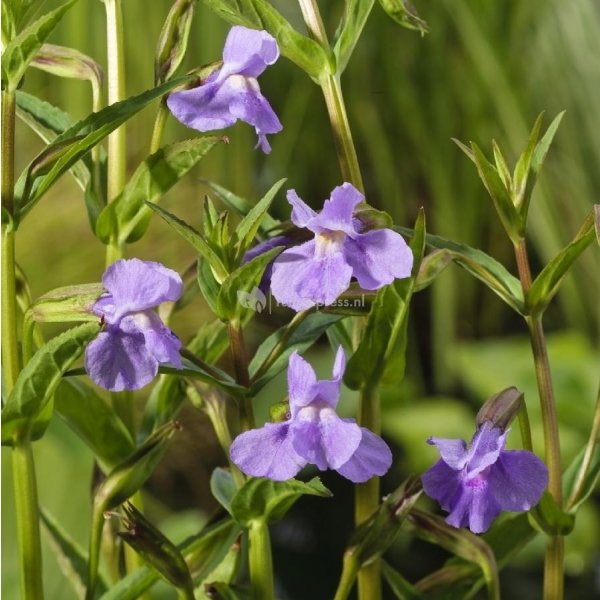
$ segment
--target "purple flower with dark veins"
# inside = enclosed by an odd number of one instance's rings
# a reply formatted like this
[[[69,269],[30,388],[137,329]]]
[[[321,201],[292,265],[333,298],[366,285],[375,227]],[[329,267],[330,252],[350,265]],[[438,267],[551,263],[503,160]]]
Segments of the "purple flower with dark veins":
[[[175,334],[165,326],[153,308],[166,301],[177,301],[182,294],[183,284],[179,275],[161,264],[137,259],[117,260],[108,267],[103,276],[102,282],[107,293],[101,296],[92,307],[92,311],[101,318],[105,328],[85,349],[85,368],[91,379],[98,385],[111,391],[136,390],[148,384],[157,374],[159,363],[170,363],[177,368],[183,368],[179,352],[182,344]]]
[[[399,234],[387,228],[371,230],[361,234],[361,224],[353,215],[355,207],[365,198],[350,182],[335,188],[319,214],[302,201],[294,190],[288,190],[287,198],[292,207],[291,221],[298,227],[307,229],[314,233],[314,239],[282,252],[273,263],[271,290],[277,301],[298,311],[305,310],[315,305],[330,305],[348,288],[352,277],[356,278],[362,289],[376,290],[390,283],[395,279],[410,276],[413,262],[412,252]]]
[[[467,527],[476,534],[486,531],[495,517],[502,511],[523,512],[536,505],[548,483],[548,471],[543,462],[530,451],[504,451],[505,441],[508,432],[494,426],[489,422],[484,422],[476,432],[469,447],[460,439],[429,438],[428,443],[436,446],[442,458],[421,477],[425,493],[439,502],[442,508],[449,513],[445,521],[456,528]]]
[[[337,353],[333,369],[333,379],[317,381],[315,373],[311,366],[295,351],[290,357],[288,370],[289,418],[282,423],[266,423],[263,427],[242,433],[234,441],[230,450],[231,459],[247,475],[282,481],[292,478],[307,464],[315,464],[320,470],[333,469],[353,482],[364,482],[376,475],[380,476],[387,472],[392,462],[392,452],[381,438],[365,428],[359,426],[354,419],[341,419],[335,410],[339,398],[341,382],[345,366],[345,356],[341,346]]]
[[[192,89],[172,93],[168,98],[167,105],[176,118],[185,125],[202,132],[230,127],[239,119],[253,126],[258,136],[258,144],[266,154],[272,150],[265,134],[273,134],[282,130],[282,125],[267,100],[262,94],[256,78],[270,65],[276,62],[279,56],[279,50],[276,40],[265,31],[260,31],[240,26],[233,26],[230,31],[225,42],[222,67],[211,74],[202,85]]]

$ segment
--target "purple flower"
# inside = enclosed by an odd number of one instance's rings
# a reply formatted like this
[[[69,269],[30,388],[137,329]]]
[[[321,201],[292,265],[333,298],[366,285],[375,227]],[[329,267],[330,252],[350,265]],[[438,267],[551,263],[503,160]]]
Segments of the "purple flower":
[[[332,469],[354,482],[363,482],[376,475],[382,475],[389,469],[392,459],[391,451],[381,438],[368,430],[359,426],[353,419],[341,419],[335,410],[339,397],[341,382],[345,366],[345,356],[341,346],[335,360],[332,380],[317,381],[315,373],[311,366],[295,351],[290,358],[288,372],[288,384],[290,413],[287,421],[279,423],[267,423],[263,427],[242,433],[233,442],[230,452],[233,462],[246,474],[281,481],[292,478],[308,463],[314,464],[321,470]]]
[[[495,517],[503,510],[517,512],[527,511],[538,502],[548,482],[547,468],[541,460],[529,451],[504,451],[507,432],[495,427],[489,422],[484,422],[476,432],[468,448],[463,440],[453,439],[429,438],[428,443],[436,446],[442,458],[421,477],[425,493],[439,502],[443,509],[449,512],[446,522],[455,527],[468,527],[474,534],[486,531]]]
[[[319,214],[314,211],[300,199],[294,190],[288,190],[287,198],[292,207],[291,219],[296,226],[307,229],[315,234],[314,239],[281,253],[274,262],[272,276],[272,293],[279,302],[298,311],[307,309],[317,304],[330,305],[349,287],[351,278],[355,277],[362,288],[368,290],[379,289],[396,279],[410,276],[413,260],[412,252],[399,234],[387,228],[360,233],[361,224],[352,216],[356,205],[365,198],[352,184],[346,183],[335,188]]]
[[[279,50],[276,40],[265,31],[259,31],[239,26],[233,26],[228,34],[223,51],[223,66],[208,77],[205,83],[193,89],[172,93],[167,100],[168,107],[177,119],[187,126],[200,131],[207,131],[229,127],[239,119],[255,127],[260,145],[264,153],[270,153],[271,148],[265,135],[276,133],[282,130],[282,125],[266,99],[261,93],[259,85],[256,79],[268,66],[276,62],[279,56]]]
[[[105,328],[87,347],[85,354],[85,368],[91,379],[98,385],[111,391],[134,390],[145,386],[156,376],[159,363],[170,363],[178,368],[182,367],[179,351],[182,344],[175,334],[163,324],[158,315],[151,309],[166,301],[176,301],[181,295],[184,288],[179,274],[158,263],[132,259],[117,261],[108,267],[103,276],[102,282],[107,293],[101,296],[92,307],[92,311],[102,318]]]

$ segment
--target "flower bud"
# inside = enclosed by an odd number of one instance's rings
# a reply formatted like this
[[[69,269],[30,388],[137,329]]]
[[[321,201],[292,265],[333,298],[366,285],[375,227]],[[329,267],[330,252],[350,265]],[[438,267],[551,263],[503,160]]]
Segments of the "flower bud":
[[[98,321],[99,317],[91,311],[91,307],[103,293],[103,286],[99,283],[91,283],[58,288],[39,297],[29,308],[27,317],[39,322],[69,322]]]
[[[126,503],[123,507],[124,514],[122,521],[127,531],[117,533],[131,547],[164,578],[178,589],[193,590],[193,583],[189,569],[182,555],[175,545],[155,527],[130,503]]]
[[[490,397],[484,404],[477,415],[477,427],[481,426],[484,422],[491,422],[493,426],[502,429],[506,429],[510,423],[515,417],[521,408],[523,403],[524,394],[514,386],[505,389]]]

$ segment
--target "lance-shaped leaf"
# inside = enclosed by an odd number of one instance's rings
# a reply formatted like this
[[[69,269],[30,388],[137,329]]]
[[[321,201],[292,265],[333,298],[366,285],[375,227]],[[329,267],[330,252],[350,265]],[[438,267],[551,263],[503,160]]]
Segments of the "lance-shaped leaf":
[[[166,536],[144,517],[144,515],[128,502],[123,507],[124,516],[123,521],[127,531],[118,533],[119,537],[131,547],[168,582],[185,593],[187,597],[193,598],[193,583],[189,569],[181,553],[177,548]]]
[[[264,478],[250,478],[238,491],[231,502],[231,512],[235,520],[245,527],[249,527],[254,521],[265,523],[272,523],[282,518],[295,502],[303,495],[319,496],[324,498],[331,497],[332,493],[322,484],[319,478],[315,477],[306,483],[294,479],[283,482],[279,482]]]
[[[86,80],[90,82],[93,90],[94,97],[98,98],[101,93],[101,89],[103,80],[103,71],[100,65],[90,57],[74,49],[62,46],[51,44],[43,44],[31,62],[31,66],[60,77],[67,78]]]
[[[454,262],[459,265],[482,282],[512,308],[521,314],[525,314],[522,290],[519,280],[515,277],[500,263],[484,252],[466,245],[447,240],[438,236],[426,234],[426,244],[432,248],[449,250],[452,254]],[[413,230],[399,226],[393,228],[404,236],[411,237],[415,234]]]
[[[199,137],[165,146],[151,155],[140,164],[117,198],[106,206],[96,221],[96,234],[106,244],[112,239],[121,244],[133,242],[141,238],[147,229],[152,215],[151,209],[146,206],[144,202],[155,203],[211,150],[223,137]]]
[[[379,0],[380,4],[386,13],[395,21],[404,27],[419,31],[422,35],[429,32],[428,24],[420,18],[409,0]]]
[[[228,273],[220,257],[215,251],[204,237],[194,228],[182,220],[155,204],[148,202],[145,204],[159,215],[164,220],[203,257],[204,257],[218,277],[222,280],[226,277]]]
[[[19,89],[16,93],[16,99],[17,113],[44,141],[49,142],[57,136],[63,133],[74,125],[73,119],[65,112],[61,109],[33,95],[27,93]]]
[[[104,513],[114,508],[128,499],[141,488],[153,472],[162,457],[171,438],[175,432],[181,428],[177,422],[171,422],[153,432],[127,459],[115,467],[97,489],[94,496],[90,540],[86,600],[92,600],[95,595],[102,532],[105,520]]]
[[[87,343],[98,334],[99,328],[97,323],[87,323],[71,329],[54,338],[38,350],[19,375],[6,401],[2,414],[2,444],[10,444],[23,435],[27,435],[29,427],[51,399],[63,375],[82,354]]]
[[[244,217],[252,210],[254,205],[248,200],[237,195],[223,187],[213,182],[206,180],[201,180],[204,184],[208,186],[226,206],[233,210],[241,216]],[[280,222],[272,217],[267,212],[263,217],[259,227],[259,231],[266,234],[280,226]]]
[[[283,178],[275,183],[258,203],[250,209],[236,228],[237,241],[236,246],[238,259],[241,259],[246,251],[251,247],[259,230],[276,195],[287,179]]]
[[[455,555],[478,565],[482,573],[487,586],[490,599],[499,600],[500,596],[500,591],[497,566],[494,554],[489,545],[481,538],[464,529],[457,529],[447,524],[441,517],[414,508],[408,515],[408,519],[414,527],[414,533],[419,537],[444,548]]]
[[[159,35],[155,56],[155,86],[168,80],[175,72],[183,60],[188,44],[188,40],[197,0],[175,0],[169,12]]]
[[[74,5],[77,0],[68,0],[64,4],[43,16],[28,26],[11,40],[7,45],[2,55],[1,75],[2,79],[2,87],[10,92],[14,92],[18,86],[21,79],[30,63],[46,39],[58,24],[66,12]]]
[[[334,54],[336,58],[336,72],[339,76],[345,69],[359,39],[374,4],[374,0],[347,0],[345,3],[344,14],[337,30],[333,47]]]
[[[525,149],[516,163],[512,179],[513,184],[512,191],[513,203],[519,209],[525,201],[529,202],[529,198],[526,198],[527,185],[534,153],[537,145],[543,117],[543,113],[541,113],[536,120],[533,127]]]
[[[216,500],[231,514],[231,507],[232,501],[237,491],[237,487],[230,471],[219,467],[212,472],[210,483],[211,492]]]
[[[109,134],[155,99],[162,96],[178,86],[192,80],[191,76],[169,81],[162,85],[107,107],[97,113],[93,113],[57,137],[43,152],[52,154],[55,160],[51,166],[47,174],[33,182],[29,181],[29,175],[23,186],[27,194],[18,198],[19,214],[21,218],[29,211],[60,176]],[[53,154],[55,148],[61,148],[60,152]],[[26,173],[30,170],[28,166]]]
[[[40,512],[41,523],[54,556],[62,573],[71,585],[78,598],[83,597],[85,592],[87,561],[87,554],[79,544],[69,536],[55,517],[50,514],[45,508],[41,507]],[[98,591],[103,594],[109,587],[105,579],[100,574],[98,584]]]
[[[195,582],[200,582],[213,572],[216,567],[222,562],[241,531],[241,527],[229,518],[206,528],[199,534],[190,538],[178,546],[189,567]],[[147,567],[141,567],[121,579],[104,594],[100,598],[100,600],[136,600],[156,583],[160,576],[156,571]]]
[[[582,229],[572,242],[560,251],[557,256],[548,263],[535,279],[526,295],[526,302],[532,315],[539,315],[543,313],[557,292],[564,277],[574,262],[593,240],[595,235],[592,219],[587,220],[588,225]]]
[[[233,321],[240,322],[243,317],[243,313],[250,309],[249,304],[243,300],[251,293],[257,293],[259,283],[267,266],[284,248],[278,247],[256,257],[239,267],[223,281],[216,302],[216,314],[222,321]]]
[[[91,388],[80,381],[69,379],[61,382],[55,394],[55,410],[58,415],[77,435],[91,450],[105,472],[109,471],[125,460],[135,449],[135,445],[131,435],[121,420],[109,404],[104,400]]]
[[[315,80],[330,70],[328,57],[324,49],[313,40],[298,33],[278,11],[266,0],[203,0],[205,4],[225,20],[232,24],[241,25],[251,28],[265,30],[275,38],[282,54],[296,64]]]
[[[340,321],[342,316],[316,312],[308,315],[303,315],[301,320],[296,320],[274,332],[260,345],[250,363],[249,367],[252,383],[250,395],[254,395],[269,381],[287,366],[289,357],[295,350],[302,353],[309,347],[332,325]]]
[[[346,385],[352,389],[358,389],[365,385],[374,385],[381,383],[390,384],[400,382],[404,375],[408,311],[414,287],[416,273],[418,273],[424,251],[425,239],[425,219],[424,214],[421,210],[415,228],[415,233],[410,244],[413,255],[413,275],[407,279],[397,280],[381,289],[373,302],[365,329],[355,353],[350,357],[344,378]]]

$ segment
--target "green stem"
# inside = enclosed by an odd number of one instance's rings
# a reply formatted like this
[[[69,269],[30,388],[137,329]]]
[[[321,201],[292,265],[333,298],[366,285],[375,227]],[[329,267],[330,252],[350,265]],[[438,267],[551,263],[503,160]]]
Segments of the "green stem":
[[[14,159],[15,137],[15,121],[16,97],[14,91],[2,91],[2,139],[1,143],[2,157],[2,174],[1,195],[2,207],[11,216],[13,216],[14,208],[13,204],[14,200]]]
[[[255,600],[275,600],[271,546],[268,525],[262,520],[253,521],[248,531],[249,541],[249,564],[250,580],[252,585]]]
[[[558,423],[549,360],[541,316],[526,316],[529,331],[541,407],[542,421],[544,430],[545,458],[549,473],[549,491],[560,508],[563,504],[562,491],[562,477]],[[564,571],[564,539],[560,536],[555,536],[549,539],[546,547],[544,581],[544,600],[562,600],[564,591],[563,585]],[[523,291],[525,298],[532,282],[531,271],[525,241],[521,240],[515,247],[516,260]]]
[[[160,148],[162,137],[169,113],[165,101],[161,100],[154,124],[150,147],[150,154],[157,152]]]
[[[355,485],[355,522],[357,527],[368,519],[378,508],[380,499],[380,477],[372,477],[369,481]],[[376,385],[368,383],[361,389],[359,409],[359,424],[377,434],[381,432],[381,415],[380,404]],[[381,568],[380,563],[378,559],[360,569],[358,573],[358,596],[360,600],[379,600],[382,594],[381,583]]]
[[[340,75],[335,73],[322,74],[320,85],[325,101],[343,179],[352,184],[362,192],[364,188],[356,151],[353,140],[341,87]],[[298,0],[304,20],[310,35],[329,52],[331,51],[327,35],[316,0]]]
[[[349,596],[353,588],[359,568],[356,558],[352,553],[345,553],[342,572],[334,600],[346,600]]]
[[[523,402],[518,414],[518,418],[520,431],[523,447],[527,450],[531,452],[533,451],[533,447],[532,440],[530,424],[527,407],[525,402]]]
[[[43,600],[42,567],[42,559],[41,550],[35,469],[32,448],[28,439],[15,444],[12,453],[12,460],[16,513],[17,530],[20,560],[20,577],[22,598],[26,600]]]
[[[15,270],[15,231],[4,229],[2,237],[2,270],[1,275],[2,289],[2,373],[6,394],[12,389],[17,378],[20,368],[17,327],[16,283]]]
[[[108,105],[113,104],[124,99],[126,94],[125,90],[124,45],[123,22],[121,0],[104,0],[106,13],[107,37],[108,89]],[[107,202],[114,200],[123,188],[126,182],[126,126],[123,124],[108,136],[107,192]],[[106,263],[110,264],[124,255],[124,247],[117,239],[108,243]]]
[[[250,386],[250,379],[248,369],[248,358],[241,325],[239,322],[234,322],[230,321],[228,324],[228,331],[231,349],[232,352],[237,383],[246,388]],[[242,431],[246,431],[254,427],[254,419],[252,399],[247,393],[239,399],[240,419]]]

